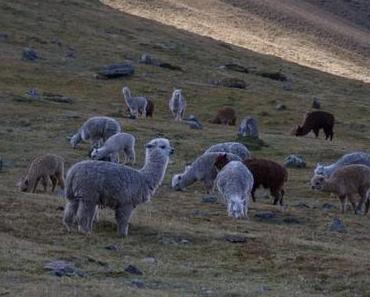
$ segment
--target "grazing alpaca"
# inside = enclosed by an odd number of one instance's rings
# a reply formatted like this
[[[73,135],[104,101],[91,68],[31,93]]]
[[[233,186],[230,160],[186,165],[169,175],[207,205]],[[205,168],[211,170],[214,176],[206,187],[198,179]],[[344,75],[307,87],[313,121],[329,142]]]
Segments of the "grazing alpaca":
[[[169,102],[169,108],[172,114],[175,119],[175,121],[181,121],[184,115],[186,106],[186,101],[184,97],[183,97],[181,93],[181,89],[175,89],[173,93],[171,98]]]
[[[238,156],[243,160],[251,157],[251,154],[245,145],[242,144],[237,142],[223,142],[225,143],[220,143],[213,145],[206,150],[205,153],[214,152],[223,152],[230,153],[234,154]]]
[[[126,86],[124,87],[123,87],[122,91],[124,98],[126,104],[129,109],[130,113],[133,117],[138,118],[140,114],[144,119],[146,116],[146,114],[148,102],[147,98],[142,96],[136,97],[132,97],[131,93],[128,87]]]
[[[327,140],[329,137],[331,141],[334,134],[333,129],[335,121],[334,115],[330,113],[322,111],[314,111],[306,114],[304,118],[304,122],[301,126],[297,126],[294,132],[294,136],[303,136],[308,134],[312,130],[317,138],[319,135],[319,129],[323,129]]]
[[[67,174],[66,183],[66,194],[67,202],[65,209],[63,222],[69,232],[75,220],[77,221],[79,231],[88,234],[92,232],[93,219],[96,212],[96,207],[108,207],[114,210],[116,218],[119,236],[127,236],[128,232],[128,224],[133,210],[140,204],[149,201],[163,180],[169,159],[170,154],[174,151],[167,139],[163,138],[158,138],[150,141],[146,146],[146,156],[144,166],[139,170],[115,163],[99,161],[85,161],[79,162],[72,166]]]
[[[354,164],[356,165],[347,165],[336,170],[329,178],[321,175],[315,175],[311,180],[312,189],[320,191],[334,193],[339,197],[341,204],[341,212],[345,213],[345,204],[347,199],[351,202],[355,215],[362,208],[362,204],[366,202],[365,214],[369,211],[370,187],[370,167],[363,165]],[[354,197],[355,194],[359,194],[361,198],[357,206]]]
[[[283,205],[283,200],[285,192],[284,185],[288,179],[288,173],[285,167],[271,160],[265,159],[259,159],[253,158],[244,160],[243,163],[251,172],[253,176],[254,180],[253,188],[251,193],[253,201],[255,202],[255,191],[262,185],[264,189],[269,189],[271,194],[274,198],[273,204],[275,205],[279,202],[280,205]],[[229,162],[225,156],[221,155],[216,159],[215,166],[218,170],[222,169]]]
[[[47,189],[47,184],[50,178],[52,182],[52,192],[54,192],[56,186],[58,183],[63,191],[64,189],[64,159],[57,155],[51,154],[47,154],[38,157],[33,160],[27,170],[26,174],[17,184],[20,190],[24,192],[35,192],[38,184],[41,180],[45,193]]]
[[[222,107],[217,113],[214,119],[209,122],[216,124],[231,125],[235,125],[236,123],[236,113],[233,107]]]

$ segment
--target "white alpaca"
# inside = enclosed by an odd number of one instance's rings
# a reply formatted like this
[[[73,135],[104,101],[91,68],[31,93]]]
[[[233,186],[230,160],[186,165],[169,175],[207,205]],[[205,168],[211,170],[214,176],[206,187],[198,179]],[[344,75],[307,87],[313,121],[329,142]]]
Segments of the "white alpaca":
[[[123,87],[122,91],[124,98],[126,104],[129,109],[131,115],[137,118],[141,115],[144,119],[146,116],[146,114],[148,102],[147,98],[142,96],[134,97],[132,97],[131,93],[128,87],[126,86],[124,87]]]
[[[186,106],[186,101],[184,97],[183,97],[181,93],[181,89],[175,89],[173,93],[171,98],[169,102],[169,108],[172,114],[175,119],[175,121],[181,121],[184,115]]]

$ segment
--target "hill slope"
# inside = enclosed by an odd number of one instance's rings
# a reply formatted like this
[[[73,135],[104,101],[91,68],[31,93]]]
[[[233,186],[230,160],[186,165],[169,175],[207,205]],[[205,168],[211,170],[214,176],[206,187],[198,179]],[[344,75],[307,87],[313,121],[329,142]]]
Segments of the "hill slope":
[[[210,37],[262,53],[269,54],[307,66],[338,75],[369,81],[369,72],[370,38],[369,23],[370,7],[368,1],[307,1],[285,0],[281,1],[269,0],[208,0],[204,1],[188,0],[161,0],[149,1],[113,0],[103,0],[102,2],[129,13],[151,19],[199,34]]]
[[[334,198],[310,191],[308,182],[317,161],[329,162],[350,151],[368,149],[370,141],[370,119],[369,84],[336,76],[195,34],[115,10],[97,1],[85,0],[46,0],[42,1],[14,0],[0,3],[0,53],[2,65],[0,73],[0,153],[4,165],[0,173],[0,295],[7,296],[254,296],[369,296],[370,238],[368,232],[370,225],[369,219],[363,216],[354,216],[351,211],[341,216]],[[15,185],[31,160],[40,153],[51,152],[60,154],[66,159],[66,168],[87,157],[88,144],[74,151],[66,140],[87,118],[94,115],[114,116],[125,130],[137,137],[137,168],[143,164],[143,145],[152,138],[160,136],[169,138],[176,151],[171,160],[164,182],[150,203],[137,207],[127,239],[116,238],[113,211],[103,210],[102,220],[94,226],[94,233],[88,237],[74,233],[68,234],[62,224],[63,198],[49,193],[20,193]],[[236,127],[224,127],[207,123],[220,106],[231,105],[237,110],[238,120],[247,115],[255,115],[260,127],[261,137],[268,146],[252,152],[255,157],[266,157],[281,162],[290,153],[303,154],[309,166],[305,169],[289,169],[286,199],[287,207],[282,209],[271,205],[271,200],[259,195],[248,211],[250,220],[234,220],[226,216],[226,207],[220,202],[210,204],[202,202],[203,186],[195,184],[182,193],[170,190],[170,178],[215,142],[236,140]],[[337,120],[333,142],[308,137],[295,138],[288,133],[310,108],[313,96],[321,97],[322,109],[335,113]],[[134,121],[124,117],[121,91],[122,85],[128,85],[134,95],[147,95],[156,103],[154,118]],[[204,130],[192,130],[171,118],[167,104],[174,86],[181,88],[188,102],[187,113],[197,115],[204,124]],[[129,78],[110,80],[97,80],[94,75],[101,65],[129,60],[135,65],[135,75]],[[44,270],[44,262],[59,259],[73,262],[87,276],[57,277]],[[72,97],[72,104],[28,98],[24,93],[30,89]],[[177,71],[136,63],[143,52],[184,69]],[[226,88],[210,84],[214,80],[235,77],[247,81],[247,89]],[[348,233],[329,232],[327,225],[338,215],[347,227]],[[37,62],[22,61],[22,49],[32,46],[41,58]],[[260,76],[262,72],[274,72],[280,70],[290,79],[284,83]],[[235,62],[248,68],[248,74],[223,69],[220,65]],[[246,242],[234,244],[224,239],[227,234],[246,237]],[[272,221],[259,220],[255,214],[270,211],[276,216]],[[124,271],[129,264],[137,266],[144,275],[133,275]],[[276,103],[286,104],[287,110],[275,110]],[[323,207],[323,203],[330,203],[332,208]]]

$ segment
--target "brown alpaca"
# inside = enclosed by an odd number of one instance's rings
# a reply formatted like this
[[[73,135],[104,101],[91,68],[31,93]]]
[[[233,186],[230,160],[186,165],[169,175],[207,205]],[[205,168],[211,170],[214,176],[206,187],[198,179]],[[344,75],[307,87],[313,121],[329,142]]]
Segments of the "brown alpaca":
[[[285,192],[284,185],[288,178],[288,173],[285,167],[271,160],[251,158],[246,160],[242,161],[252,173],[254,180],[254,184],[251,192],[253,201],[255,202],[255,193],[256,189],[262,185],[265,189],[269,189],[271,194],[274,198],[273,204],[275,205],[279,202],[280,205],[283,205],[283,199]],[[221,155],[216,159],[215,166],[218,170],[223,168],[229,161],[225,155]]]
[[[235,125],[236,123],[236,113],[234,108],[230,107],[222,107],[217,113],[217,114],[214,119],[209,122],[216,124],[231,125]]]
[[[38,184],[41,180],[45,193],[47,189],[47,184],[50,177],[52,184],[52,192],[54,191],[57,184],[57,182],[64,191],[64,159],[57,155],[51,154],[47,154],[38,157],[33,160],[29,166],[26,174],[17,184],[20,190],[24,192],[35,192]]]
[[[304,118],[304,122],[302,126],[298,126],[294,131],[294,136],[303,136],[308,134],[312,130],[317,138],[319,135],[319,129],[323,129],[327,140],[329,137],[331,141],[334,134],[333,129],[335,121],[334,115],[330,113],[322,111],[313,111],[306,114]]]

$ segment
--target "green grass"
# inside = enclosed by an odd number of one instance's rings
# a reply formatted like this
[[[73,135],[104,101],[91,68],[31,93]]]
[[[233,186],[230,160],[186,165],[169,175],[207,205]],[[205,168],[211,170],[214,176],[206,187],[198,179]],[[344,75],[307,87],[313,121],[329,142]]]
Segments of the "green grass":
[[[370,223],[367,217],[355,216],[349,211],[342,216],[337,209],[326,212],[320,209],[324,202],[339,203],[329,195],[312,192],[308,184],[316,161],[330,162],[346,152],[368,148],[370,138],[368,133],[370,112],[369,99],[370,85],[338,77],[232,46],[226,46],[219,42],[118,12],[95,1],[80,0],[68,1],[47,0],[38,2],[17,0],[0,3],[0,29],[10,34],[8,40],[0,42],[2,65],[0,76],[0,156],[11,163],[0,174],[0,295],[7,296],[298,296],[365,296],[370,294],[367,274],[370,264],[368,247],[370,240],[368,233]],[[60,154],[66,159],[66,168],[87,157],[87,144],[73,151],[66,138],[77,130],[81,123],[91,115],[112,115],[119,120],[124,129],[137,137],[138,168],[144,162],[143,147],[147,141],[160,135],[170,139],[176,150],[167,171],[164,182],[150,203],[137,207],[127,239],[117,239],[113,214],[110,210],[104,210],[101,222],[94,225],[94,233],[89,238],[75,233],[67,234],[62,224],[62,212],[56,209],[66,202],[56,195],[20,193],[15,185],[31,160],[40,153],[51,152]],[[267,146],[253,152],[255,156],[267,157],[281,162],[289,153],[303,154],[308,164],[308,169],[290,169],[286,200],[288,207],[284,209],[273,207],[270,200],[259,197],[257,203],[252,203],[249,212],[250,221],[227,218],[225,205],[202,203],[203,187],[197,184],[180,193],[170,190],[170,177],[215,142],[236,140],[236,127],[225,127],[207,123],[222,104],[232,104],[237,110],[239,119],[247,115],[255,115],[260,126],[261,137]],[[334,112],[338,121],[333,143],[310,136],[302,138],[292,137],[289,132],[310,107],[313,96],[320,96],[324,110]],[[183,73],[135,63],[136,73],[132,78],[113,80],[96,80],[93,75],[101,65],[131,59],[136,61],[144,51],[183,68]],[[123,85],[128,85],[134,94],[148,95],[156,104],[154,118],[134,121],[121,117],[123,108],[120,90]],[[193,130],[172,120],[167,105],[173,87],[181,87],[188,103],[187,114],[195,113],[205,125],[204,130]],[[280,68],[293,79],[293,91],[284,91],[281,83],[250,74],[234,73],[217,69],[219,65],[231,61],[262,70],[274,71]],[[70,260],[87,273],[87,277],[56,278],[41,268],[45,262],[53,259]],[[30,87],[36,87],[39,91],[63,94],[74,99],[72,105],[45,101],[25,102],[19,100]],[[246,80],[249,85],[246,90],[219,88],[208,84],[209,80],[234,76]],[[333,217],[341,217],[350,232],[343,234],[329,233],[327,225]],[[43,59],[35,63],[24,62],[20,59],[22,47],[33,46]],[[272,223],[259,221],[253,215],[260,211],[275,211],[278,219]],[[225,234],[241,234],[247,237],[247,243],[233,244],[224,240]],[[136,265],[144,272],[144,276],[132,276],[123,271],[128,264]],[[69,45],[77,50],[77,58],[73,60],[64,59],[64,53]],[[136,289],[129,284],[135,278],[143,279],[145,289]],[[283,102],[289,108],[285,111],[275,111],[276,102]],[[301,224],[287,224],[282,221],[287,217],[297,218]],[[300,201],[310,205],[310,210],[292,207]],[[116,243],[119,251],[107,251],[104,246]],[[148,256],[156,258],[156,263],[150,264],[142,260]],[[50,42],[53,37],[60,38],[62,47]],[[178,243],[182,239],[189,240],[189,244]],[[168,44],[176,46],[168,50]]]

